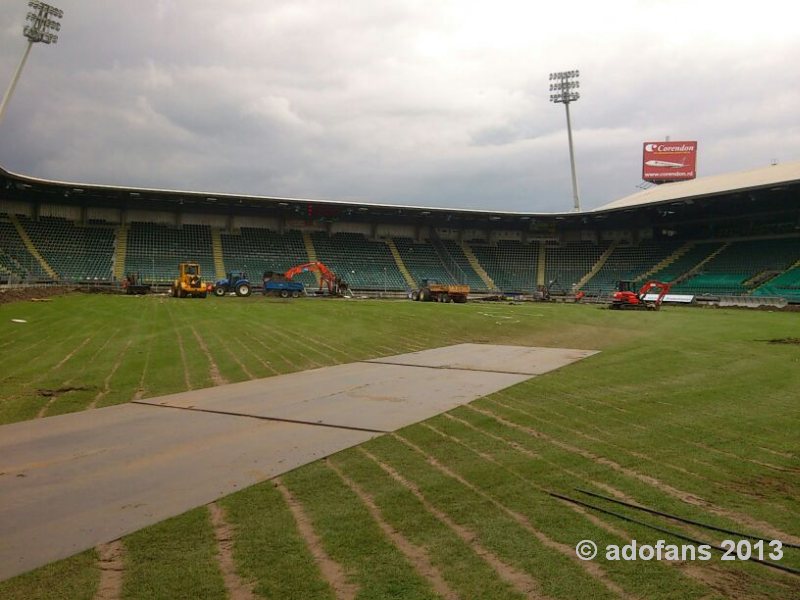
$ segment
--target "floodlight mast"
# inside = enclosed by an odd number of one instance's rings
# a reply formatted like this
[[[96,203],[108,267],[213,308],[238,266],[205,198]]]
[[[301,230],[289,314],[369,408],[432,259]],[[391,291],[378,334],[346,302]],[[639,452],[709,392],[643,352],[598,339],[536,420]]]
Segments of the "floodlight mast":
[[[63,11],[38,0],[30,0],[27,5],[32,9],[28,12],[26,20],[30,23],[23,28],[23,34],[28,40],[27,46],[10,84],[0,104],[0,123],[2,123],[8,104],[17,84],[32,47],[34,43],[41,42],[47,44],[57,44],[58,36],[55,32],[60,31],[60,24],[56,19],[63,18]]]
[[[576,90],[579,86],[579,73],[578,69],[573,71],[555,72],[550,74],[550,100],[555,103],[561,103],[565,104],[567,124],[571,171],[574,205],[574,212],[581,212],[576,172],[570,113],[569,107],[570,103],[578,100],[580,95]]]

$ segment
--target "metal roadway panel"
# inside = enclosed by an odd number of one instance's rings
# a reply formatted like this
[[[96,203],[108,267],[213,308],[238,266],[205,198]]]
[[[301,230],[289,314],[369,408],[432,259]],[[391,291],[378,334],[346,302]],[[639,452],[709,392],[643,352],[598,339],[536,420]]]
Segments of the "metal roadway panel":
[[[12,576],[126,534],[382,434],[425,419],[593,353],[585,351],[464,344],[456,346],[331,367],[154,398],[136,403],[0,426],[0,580]]]

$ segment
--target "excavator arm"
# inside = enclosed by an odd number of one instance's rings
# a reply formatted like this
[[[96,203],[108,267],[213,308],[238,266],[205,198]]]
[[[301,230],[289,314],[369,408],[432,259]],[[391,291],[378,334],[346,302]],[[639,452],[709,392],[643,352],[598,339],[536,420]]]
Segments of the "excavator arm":
[[[289,281],[296,275],[303,272],[317,271],[320,275],[320,290],[322,287],[323,280],[328,288],[329,293],[333,294],[337,292],[338,285],[337,278],[333,272],[323,263],[318,261],[314,261],[301,264],[293,267],[286,271],[284,275]]]

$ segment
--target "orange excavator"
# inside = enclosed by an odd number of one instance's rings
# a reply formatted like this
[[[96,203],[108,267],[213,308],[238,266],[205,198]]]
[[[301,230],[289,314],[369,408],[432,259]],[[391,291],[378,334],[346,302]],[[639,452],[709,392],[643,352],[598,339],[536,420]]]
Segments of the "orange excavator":
[[[638,292],[631,290],[633,282],[627,281],[618,281],[618,290],[614,293],[612,301],[611,308],[619,310],[624,309],[655,310],[659,310],[664,298],[670,292],[671,284],[652,280],[647,282],[640,288]],[[646,300],[647,295],[657,289],[659,292],[655,300]]]
[[[320,276],[320,291],[322,291],[323,281],[327,287],[329,294],[334,295],[345,295],[349,288],[346,282],[332,272],[324,263],[317,261],[304,263],[293,267],[284,273],[284,277],[289,281],[296,275],[303,272],[318,272]]]

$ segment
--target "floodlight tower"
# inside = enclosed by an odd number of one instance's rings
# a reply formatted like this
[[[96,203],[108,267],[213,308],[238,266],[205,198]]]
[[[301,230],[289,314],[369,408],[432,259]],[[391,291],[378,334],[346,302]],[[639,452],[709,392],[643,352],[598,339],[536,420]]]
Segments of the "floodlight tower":
[[[569,105],[570,103],[578,100],[580,95],[576,90],[579,86],[578,78],[580,73],[577,69],[572,71],[556,72],[550,74],[550,100],[555,103],[561,103],[565,104],[567,123],[571,170],[574,205],[574,211],[581,212],[576,172]]]
[[[56,43],[58,39],[56,32],[60,30],[60,24],[56,19],[63,18],[63,11],[38,0],[30,0],[27,5],[32,9],[28,13],[26,19],[30,23],[23,28],[23,35],[27,38],[28,42],[26,49],[0,105],[0,124],[3,119],[10,99],[13,93],[32,47],[34,43],[41,42],[47,44]]]

